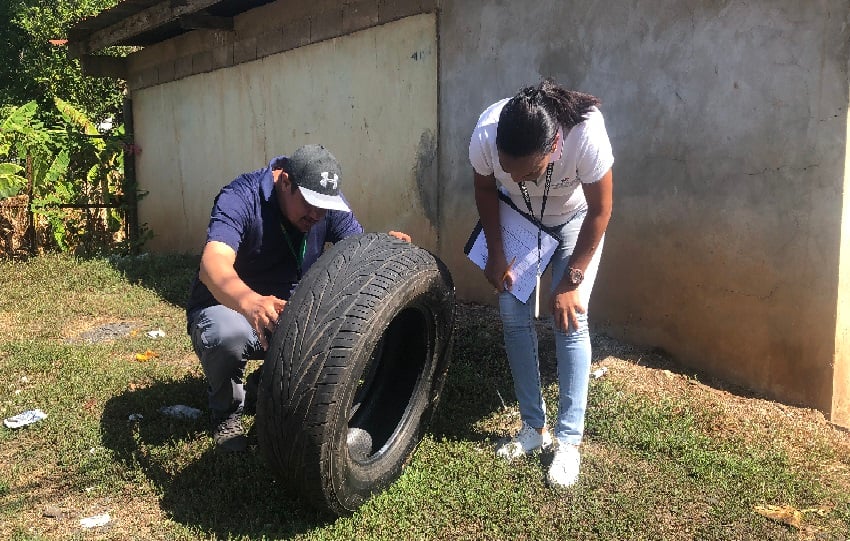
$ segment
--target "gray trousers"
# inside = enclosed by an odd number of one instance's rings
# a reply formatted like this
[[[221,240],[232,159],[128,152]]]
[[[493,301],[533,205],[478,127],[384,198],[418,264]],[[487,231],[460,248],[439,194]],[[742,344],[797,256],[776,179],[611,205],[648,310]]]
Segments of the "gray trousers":
[[[208,383],[208,402],[212,419],[220,419],[232,413],[241,414],[244,404],[245,392],[243,386],[243,377],[248,359],[262,359],[265,352],[261,347],[256,333],[245,318],[237,312],[222,305],[217,305],[193,311],[188,316],[188,330],[194,350],[199,358]]]

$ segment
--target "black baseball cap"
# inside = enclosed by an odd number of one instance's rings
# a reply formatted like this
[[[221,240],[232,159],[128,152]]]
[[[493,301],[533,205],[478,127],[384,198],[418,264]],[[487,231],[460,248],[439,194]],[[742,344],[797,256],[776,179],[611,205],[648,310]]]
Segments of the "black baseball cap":
[[[340,194],[341,168],[335,157],[323,145],[311,144],[298,148],[289,159],[285,167],[291,181],[295,183],[308,203],[318,208],[351,212],[350,208]]]

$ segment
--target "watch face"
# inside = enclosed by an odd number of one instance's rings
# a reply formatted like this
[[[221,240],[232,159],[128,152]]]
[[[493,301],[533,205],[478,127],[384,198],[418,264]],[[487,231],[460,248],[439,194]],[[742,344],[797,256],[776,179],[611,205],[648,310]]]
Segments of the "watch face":
[[[575,268],[571,268],[569,271],[569,276],[570,282],[574,285],[578,285],[582,282],[583,278],[583,272],[579,269]]]

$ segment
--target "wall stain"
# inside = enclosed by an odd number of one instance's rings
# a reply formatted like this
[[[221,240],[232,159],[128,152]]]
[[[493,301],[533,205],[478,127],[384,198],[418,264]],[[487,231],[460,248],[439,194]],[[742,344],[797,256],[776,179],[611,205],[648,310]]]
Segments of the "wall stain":
[[[421,135],[416,154],[416,159],[413,170],[417,185],[419,198],[425,215],[431,226],[436,230],[439,223],[439,202],[438,198],[439,190],[436,174],[437,140],[436,134],[427,128]]]

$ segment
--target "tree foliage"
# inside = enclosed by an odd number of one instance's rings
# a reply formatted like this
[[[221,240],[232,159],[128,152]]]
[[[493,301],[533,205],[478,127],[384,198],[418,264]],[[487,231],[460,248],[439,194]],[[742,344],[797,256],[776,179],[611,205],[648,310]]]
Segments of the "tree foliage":
[[[128,149],[122,127],[116,127],[114,135],[101,135],[92,121],[81,111],[62,99],[56,97],[53,110],[62,121],[53,126],[46,126],[38,119],[36,102],[32,101],[15,109],[4,119],[0,119],[0,198],[12,196],[28,191],[32,212],[45,221],[53,246],[63,251],[71,249],[83,253],[91,253],[113,245],[122,226],[123,208],[120,204],[123,193],[123,168],[124,152]],[[102,207],[85,207],[94,204]]]
[[[35,99],[41,112],[55,111],[54,98],[59,97],[75,105],[88,117],[98,122],[110,117],[120,118],[123,89],[123,82],[113,79],[83,76],[78,60],[69,58],[66,47],[53,45],[48,40],[66,38],[69,28],[79,20],[96,14],[117,4],[119,0],[52,0],[48,3],[41,0],[0,0],[0,58],[5,59],[0,64],[0,110],[7,110]]]
[[[116,4],[120,0],[0,0],[0,70],[0,199],[26,193],[32,213],[46,229],[49,244],[58,249],[87,253],[116,247],[115,242],[127,244],[120,232],[125,210],[123,168],[124,153],[133,148],[120,123],[124,82],[113,79],[84,76],[78,60],[70,58],[66,47],[49,42],[66,38],[69,30],[77,21],[96,14]],[[115,128],[102,128],[100,123],[109,118],[114,120]]]

